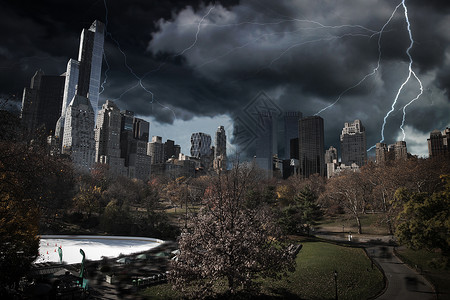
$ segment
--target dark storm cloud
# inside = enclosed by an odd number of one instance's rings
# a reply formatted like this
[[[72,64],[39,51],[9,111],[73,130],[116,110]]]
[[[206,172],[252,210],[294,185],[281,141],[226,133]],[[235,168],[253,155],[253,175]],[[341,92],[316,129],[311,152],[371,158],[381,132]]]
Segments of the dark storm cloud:
[[[264,90],[283,110],[300,110],[305,115],[311,115],[335,101],[341,93],[358,82],[378,65],[378,32],[389,18],[398,2],[386,1],[268,1],[247,0],[237,1],[150,1],[146,0],[116,1],[107,2],[109,36],[105,36],[105,52],[110,68],[101,101],[114,98],[120,108],[131,110],[142,116],[148,116],[160,123],[172,123],[176,119],[189,120],[197,116],[233,115],[251,101],[259,91]],[[40,67],[47,75],[64,73],[68,58],[77,58],[80,32],[96,19],[106,22],[104,0],[66,1],[47,0],[43,1],[3,1],[0,5],[1,44],[0,49],[0,93],[20,95],[24,86],[28,86],[32,75]],[[407,122],[413,134],[424,133],[449,122],[444,112],[449,110],[450,31],[450,4],[446,1],[416,1],[406,1],[415,43],[411,53],[414,59],[413,69],[423,81],[425,91],[421,98],[408,108]],[[349,90],[333,108],[320,114],[325,120],[327,145],[338,146],[338,137],[344,122],[360,118],[367,129],[369,146],[380,140],[380,128],[399,87],[407,76],[409,59],[405,52],[410,43],[403,8],[399,7],[390,24],[386,27],[381,40],[381,65],[376,75],[370,77],[357,88]],[[402,115],[399,109],[417,95],[418,87],[414,82],[407,85],[387,123],[385,135],[388,142],[393,142],[398,136]],[[111,37],[118,41],[126,55],[126,61],[138,78],[142,78],[142,84],[153,96],[142,89],[137,78],[127,69],[124,57]],[[424,118],[421,114],[426,111],[431,118]]]

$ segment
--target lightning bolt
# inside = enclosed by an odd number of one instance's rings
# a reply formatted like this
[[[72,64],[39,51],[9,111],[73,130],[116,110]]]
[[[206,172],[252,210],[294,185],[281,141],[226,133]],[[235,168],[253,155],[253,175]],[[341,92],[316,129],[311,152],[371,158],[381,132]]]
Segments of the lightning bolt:
[[[363,83],[367,78],[372,76],[376,74],[379,69],[381,60],[382,53],[381,48],[381,43],[382,35],[385,30],[386,27],[391,21],[401,4],[400,4],[395,7],[389,18],[385,23],[380,30],[372,35],[378,34],[378,42],[377,40],[378,48],[378,58],[376,67],[371,72],[367,74],[360,80],[355,84],[346,89],[338,95],[337,99],[334,102],[327,106],[322,109],[315,114],[314,115],[316,116],[335,105],[342,97],[344,95],[349,91],[357,87]]]
[[[103,58],[107,66],[107,68],[104,73],[104,77],[105,77],[101,85],[101,91],[99,93],[100,96],[104,91],[105,89],[104,85],[106,84],[108,77],[108,71],[110,70],[110,66],[107,60],[107,58],[104,50],[103,54]]]
[[[117,48],[124,58],[124,64],[131,74],[137,79],[137,83],[133,86],[124,91],[119,97],[114,100],[119,100],[127,93],[133,89],[139,86],[147,93],[150,95],[150,103],[152,104],[155,102],[162,107],[171,111],[173,115],[175,120],[177,119],[174,111],[167,106],[166,106],[161,103],[155,98],[154,93],[149,90],[149,89],[145,87],[142,81],[147,75],[151,73],[151,71],[143,75],[145,76],[140,77],[137,75],[127,61],[127,55],[122,49],[118,40],[113,37],[111,33],[107,30],[108,26],[108,9],[106,0],[104,0],[105,12],[105,31],[107,36],[116,44]],[[110,68],[107,62],[106,57],[104,52],[105,61],[107,64],[107,69],[105,72],[105,79],[102,85],[102,94],[104,90],[104,83],[106,83],[107,77],[107,72]]]
[[[406,0],[402,0],[402,2],[395,8],[402,6],[404,10],[404,14],[410,41],[410,43],[406,51],[406,53],[409,59],[408,71],[408,76],[401,85],[398,90],[390,109],[383,119],[383,123],[381,131],[381,138],[380,143],[384,141],[385,137],[384,136],[384,130],[386,125],[387,119],[394,110],[399,97],[405,85],[408,83],[412,76],[416,79],[420,86],[420,93],[403,107],[403,114],[402,123],[400,127],[402,131],[403,135],[403,141],[405,140],[406,136],[405,132],[403,128],[406,117],[406,108],[415,101],[422,95],[423,91],[423,86],[420,80],[416,74],[412,69],[413,59],[410,52],[414,45],[414,40],[412,36],[412,32],[410,26],[410,24],[407,7],[405,3]],[[370,151],[377,146],[375,144],[366,151]]]
[[[418,99],[423,93],[423,87],[422,83],[416,74],[412,69],[413,60],[411,54],[410,56],[410,51],[414,45],[414,41],[412,36],[412,32],[410,26],[407,7],[406,8],[405,0],[403,0],[402,3],[404,9],[405,19],[407,23],[407,28],[410,40],[410,45],[407,50],[406,52],[410,60],[409,67],[408,67],[410,76],[412,74],[419,84],[420,88],[420,93],[403,107],[403,114],[402,123],[400,127],[402,131],[403,137],[403,141],[405,141],[406,137],[406,135],[404,129],[403,129],[406,117],[406,108]],[[409,75],[408,80],[410,77]]]
[[[197,29],[195,36],[195,38],[193,42],[190,46],[186,48],[176,55],[176,56],[180,56],[182,55],[189,50],[193,48],[196,44],[198,40],[198,36],[200,32],[200,30],[202,23],[204,20],[211,12],[215,7],[215,5],[213,5],[208,11],[201,19],[198,24]]]

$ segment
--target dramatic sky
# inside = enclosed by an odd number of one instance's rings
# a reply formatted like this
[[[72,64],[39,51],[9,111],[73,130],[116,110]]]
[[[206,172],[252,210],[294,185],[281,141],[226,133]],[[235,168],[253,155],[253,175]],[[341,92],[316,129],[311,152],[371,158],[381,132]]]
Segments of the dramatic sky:
[[[315,0],[287,0],[183,1],[131,0],[127,1],[105,0],[55,0],[27,1],[1,0],[0,5],[0,95],[4,98],[21,98],[23,87],[28,86],[33,73],[40,68],[49,76],[64,73],[69,58],[77,58],[80,33],[96,19],[107,24],[102,80],[104,89],[100,97],[100,105],[107,99],[114,100],[120,108],[130,110],[151,122],[151,134],[174,140],[182,146],[182,152],[189,154],[190,133],[201,131],[213,135],[218,125],[225,125],[231,148],[236,142],[233,138],[233,124],[249,106],[258,105],[256,97],[263,91],[266,99],[278,111],[301,111],[305,117],[319,113],[325,123],[325,145],[339,147],[339,135],[345,122],[361,119],[366,129],[368,148],[383,139],[387,144],[405,138],[410,153],[427,156],[426,138],[433,129],[443,130],[450,122],[450,1],[406,0],[403,7],[401,0]],[[405,110],[404,136],[400,129]]]

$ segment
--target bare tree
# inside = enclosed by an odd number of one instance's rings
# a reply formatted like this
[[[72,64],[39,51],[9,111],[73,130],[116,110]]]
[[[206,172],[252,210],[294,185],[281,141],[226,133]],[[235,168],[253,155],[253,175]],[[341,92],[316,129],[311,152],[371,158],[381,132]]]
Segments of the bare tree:
[[[365,213],[366,202],[371,193],[371,186],[360,173],[347,172],[342,175],[329,179],[325,192],[321,196],[329,201],[337,203],[353,215],[357,224],[358,233],[362,234],[362,229],[360,216]]]
[[[206,193],[207,204],[196,216],[191,219],[188,229],[181,236],[179,242],[180,254],[177,261],[173,261],[172,270],[169,277],[175,288],[180,289],[189,295],[197,297],[210,295],[215,293],[215,283],[227,280],[228,292],[233,293],[242,289],[249,291],[256,287],[254,280],[257,277],[276,277],[283,272],[294,267],[294,257],[291,248],[284,246],[279,239],[278,230],[272,221],[270,209],[263,206],[256,208],[248,208],[245,204],[244,197],[248,188],[254,184],[254,169],[250,167],[236,166],[230,171],[217,177],[211,177],[211,183]],[[198,291],[203,291],[201,296]]]

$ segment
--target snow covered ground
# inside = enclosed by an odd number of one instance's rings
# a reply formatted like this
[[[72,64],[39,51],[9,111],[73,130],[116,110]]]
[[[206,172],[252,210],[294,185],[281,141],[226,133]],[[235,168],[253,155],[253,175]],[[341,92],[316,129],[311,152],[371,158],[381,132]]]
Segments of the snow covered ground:
[[[81,263],[82,257],[80,253],[80,248],[84,251],[87,259],[92,260],[100,260],[102,256],[111,257],[116,257],[122,254],[131,254],[151,249],[164,242],[157,239],[138,237],[106,236],[80,236],[58,235],[49,235],[45,236],[41,236],[39,252],[39,256],[34,263],[53,262],[59,262],[60,260],[57,248],[61,247],[62,251],[62,261],[69,264],[76,263]]]

